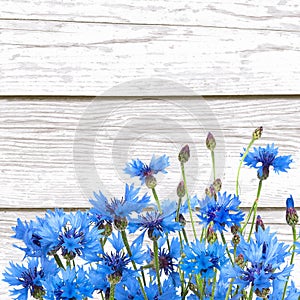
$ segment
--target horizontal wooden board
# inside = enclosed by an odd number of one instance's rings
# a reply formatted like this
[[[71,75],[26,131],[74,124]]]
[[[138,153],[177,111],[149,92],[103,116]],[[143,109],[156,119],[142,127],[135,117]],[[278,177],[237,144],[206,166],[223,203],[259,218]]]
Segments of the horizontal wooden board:
[[[249,142],[254,128],[264,126],[263,138],[256,142],[256,146],[274,142],[279,148],[279,155],[292,155],[294,161],[288,173],[276,174],[271,170],[269,178],[263,184],[261,195],[260,206],[284,208],[286,198],[292,193],[295,198],[296,206],[300,206],[298,177],[300,160],[299,141],[300,97],[222,98],[167,98],[82,98],[78,97],[10,98],[1,97],[0,102],[1,111],[0,118],[0,208],[11,208],[87,207],[94,191],[101,191],[109,198],[122,196],[124,192],[124,184],[134,182],[137,187],[140,183],[138,179],[132,179],[122,171],[129,160],[139,158],[148,164],[153,154],[170,156],[171,165],[165,175],[158,174],[157,192],[161,199],[176,199],[176,187],[181,178],[177,156],[182,146],[189,143],[191,151],[191,159],[186,165],[187,180],[191,195],[197,194],[199,198],[203,198],[205,189],[211,182],[212,178],[210,154],[205,145],[206,134],[211,131],[217,138],[216,158],[217,176],[222,179],[224,192],[235,193],[235,181],[240,154]],[[241,173],[239,190],[243,207],[250,207],[255,199],[258,182],[255,170],[243,167]],[[141,192],[148,192],[147,188],[143,186]]]
[[[17,217],[24,221],[34,220],[36,216],[43,217],[44,213],[44,210],[36,210],[32,212],[23,210],[21,211],[0,211],[0,236],[1,244],[0,248],[1,252],[0,263],[0,295],[2,300],[10,300],[11,298],[8,291],[8,285],[2,281],[3,276],[2,273],[8,265],[8,261],[21,262],[23,257],[23,252],[17,250],[11,245],[16,244],[20,246],[23,244],[10,237],[13,233],[11,227],[16,225]],[[279,240],[290,244],[291,238],[291,228],[285,224],[284,213],[276,210],[264,210],[260,212],[266,226],[270,226],[272,232],[277,232],[277,236]],[[192,240],[192,233],[190,224],[187,224],[187,229],[188,237]],[[292,276],[298,287],[300,284],[300,280],[299,276]],[[296,256],[295,262],[296,266],[300,266],[300,257]],[[135,237],[130,235],[130,241]]]
[[[295,0],[278,0],[270,1],[266,0],[240,1],[189,1],[167,0],[142,0],[138,1],[128,0],[116,0],[112,1],[96,0],[92,0],[87,2],[80,0],[70,1],[62,1],[54,0],[50,2],[46,1],[41,2],[36,0],[32,1],[27,1],[15,0],[17,1],[1,0],[2,9],[1,18],[22,19],[54,20],[74,22],[91,22],[149,24],[179,25],[184,26],[188,25],[199,26],[222,27],[256,29],[264,29],[290,31],[299,31],[300,28],[298,20],[300,9],[299,2]]]
[[[119,95],[123,96],[142,95],[213,95],[300,94],[300,70],[299,31],[261,30],[230,28],[200,27],[195,26],[115,24],[30,20],[0,20],[1,43],[0,48],[0,95],[94,95]]]

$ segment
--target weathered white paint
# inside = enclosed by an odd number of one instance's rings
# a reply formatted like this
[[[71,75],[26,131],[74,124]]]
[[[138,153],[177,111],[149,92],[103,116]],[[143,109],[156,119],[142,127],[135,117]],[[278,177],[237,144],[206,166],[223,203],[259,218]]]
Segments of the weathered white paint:
[[[231,193],[235,192],[235,179],[240,153],[249,142],[253,130],[260,125],[264,127],[263,138],[255,144],[259,146],[274,142],[279,148],[280,154],[293,156],[294,161],[289,172],[279,175],[272,172],[269,178],[263,185],[261,207],[284,207],[286,197],[291,193],[297,196],[300,154],[298,137],[300,112],[300,98],[270,98],[262,97],[258,100],[253,98],[240,98],[221,100],[214,98],[201,99],[195,98],[174,99],[170,98],[137,99],[107,98],[97,99],[65,98],[56,97],[52,98],[34,98],[30,99],[6,98],[1,99],[0,130],[0,181],[2,186],[0,190],[0,207],[5,208],[86,207],[93,192],[100,189],[109,196],[119,196],[123,194],[125,182],[140,182],[132,179],[122,171],[127,161],[138,157],[148,162],[153,154],[160,155],[165,154],[169,155],[171,164],[168,174],[159,176],[158,192],[162,199],[176,197],[175,188],[180,179],[180,170],[177,156],[180,149],[185,143],[189,143],[191,150],[191,159],[186,165],[191,191],[201,197],[211,178],[211,163],[210,154],[205,145],[205,139],[208,131],[212,131],[216,136],[218,144],[216,150],[217,176],[222,178],[224,189]],[[250,207],[255,198],[258,181],[255,170],[244,167],[241,172],[240,191],[243,206]],[[86,121],[87,127],[78,126],[81,118]],[[91,112],[84,111],[90,106]],[[143,186],[143,192],[148,190]]]
[[[114,95],[145,95],[153,93],[153,87],[146,84],[148,78],[162,78],[177,82],[191,89],[195,93],[205,95],[299,94],[300,65],[294,62],[300,61],[299,43],[300,39],[299,31],[290,31],[188,26],[117,24],[29,20],[0,20],[1,35],[0,56],[1,75],[0,94],[5,95],[100,95],[116,85],[133,80],[140,80],[144,83],[142,88],[125,84],[118,90],[110,91]],[[156,81],[154,95],[161,95],[160,81]],[[170,88],[162,94],[174,95],[174,90]],[[184,91],[184,95],[192,95],[191,91]]]
[[[47,1],[40,1],[2,0],[1,3],[2,8],[1,19],[25,19],[54,20],[74,22],[91,22],[114,23],[124,24],[128,23],[139,24],[150,24],[155,25],[160,24],[167,25],[221,27],[255,29],[264,29],[288,31],[299,31],[300,28],[298,20],[300,12],[299,2],[296,0],[275,0],[271,1],[267,0],[237,1],[209,1],[147,0],[133,1],[135,0],[115,0],[111,1],[99,0],[81,1],[83,0],[66,0],[62,2],[57,0]]]

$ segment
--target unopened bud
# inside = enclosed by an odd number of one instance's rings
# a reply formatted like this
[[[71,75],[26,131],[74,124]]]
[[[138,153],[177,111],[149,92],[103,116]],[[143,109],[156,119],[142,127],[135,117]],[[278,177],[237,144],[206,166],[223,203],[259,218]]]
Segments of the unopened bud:
[[[179,223],[184,227],[186,225],[186,221],[183,215],[183,214],[180,213],[179,216]]]
[[[157,182],[156,178],[152,175],[147,175],[149,176],[146,176],[145,182],[147,187],[150,189],[155,188],[157,184]]]
[[[235,245],[238,245],[240,242],[240,236],[237,234],[235,234],[232,239],[232,243]]]
[[[210,198],[214,198],[212,197],[216,198],[216,193],[215,189],[213,185],[209,185],[211,186],[205,189],[205,194]]]
[[[46,293],[43,287],[42,286],[34,285],[33,286],[33,290],[32,294],[33,298],[40,300],[45,299],[42,297],[44,297]]]
[[[292,195],[290,195],[290,199],[289,197],[286,201],[286,220],[287,224],[291,226],[295,226],[298,222],[298,217],[297,212],[294,206],[294,201]]]
[[[263,299],[268,299],[268,295],[270,294],[270,288],[262,288],[261,292],[258,288],[255,290],[255,294],[259,297]]]
[[[190,152],[189,147],[188,145],[185,145],[181,150],[179,153],[178,158],[181,163],[185,163],[189,160],[190,156]]]
[[[177,195],[179,198],[183,198],[185,195],[185,191],[184,182],[182,181],[181,180],[177,187]]]
[[[218,178],[214,180],[213,185],[214,188],[216,192],[219,192],[221,190],[222,184],[221,179]]]
[[[207,241],[211,244],[213,244],[217,239],[217,235],[213,228],[213,226],[209,225],[209,226],[207,230]]]
[[[239,254],[235,259],[235,263],[242,268],[244,264],[244,258],[243,254]]]
[[[127,228],[128,222],[127,218],[125,217],[117,217],[114,219],[114,223],[115,227],[118,231],[123,231]]]
[[[101,230],[102,230],[101,235],[102,235],[107,237],[111,235],[113,230],[112,225],[111,223],[107,222],[108,223],[103,223],[98,226],[98,229]]]
[[[263,231],[265,230],[265,226],[263,221],[260,215],[258,215],[256,221],[255,227],[255,231],[258,232],[258,228],[261,227]]]
[[[256,128],[253,133],[252,136],[253,139],[256,140],[260,139],[263,131],[263,127],[262,126],[257,128]]]
[[[231,233],[234,235],[238,233],[240,227],[236,224],[234,225],[232,225],[231,228]]]
[[[216,141],[212,133],[210,132],[209,132],[206,139],[206,145],[209,150],[214,151],[214,150],[216,146]]]

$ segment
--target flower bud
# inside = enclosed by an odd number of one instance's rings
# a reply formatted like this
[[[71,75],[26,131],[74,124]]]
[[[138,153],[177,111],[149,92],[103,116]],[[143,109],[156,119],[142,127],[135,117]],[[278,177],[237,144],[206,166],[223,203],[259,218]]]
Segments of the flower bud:
[[[205,189],[205,193],[209,198],[213,198],[213,196],[216,200],[216,192],[213,185],[209,185],[211,186]]]
[[[255,294],[259,297],[263,299],[267,299],[269,294],[270,294],[270,288],[262,288],[261,292],[258,288],[255,290]]]
[[[236,224],[232,226],[231,227],[231,233],[234,235],[238,233],[240,227]]]
[[[115,227],[118,231],[123,231],[127,228],[128,222],[127,218],[125,217],[117,217],[114,219],[114,223]]]
[[[220,191],[222,186],[222,184],[221,179],[218,178],[214,180],[213,184],[214,190],[215,188],[216,193]]]
[[[240,236],[237,234],[235,234],[232,239],[232,243],[235,245],[238,245],[240,242]]]
[[[294,201],[292,195],[290,195],[290,198],[287,198],[286,203],[286,220],[287,224],[291,226],[295,226],[298,222],[298,216],[295,208],[294,207]]]
[[[263,231],[265,230],[265,226],[263,221],[260,215],[258,215],[256,221],[255,227],[255,231],[258,232],[258,228],[261,227]]]
[[[208,230],[207,228],[207,233],[206,238],[207,236],[207,241],[211,244],[213,244],[217,239],[217,235],[215,231],[214,230],[212,225],[209,225]]]
[[[209,132],[206,139],[206,145],[209,150],[214,151],[214,150],[216,146],[216,141],[212,133],[210,132]]]
[[[156,187],[157,183],[157,182],[156,178],[152,175],[147,175],[149,176],[146,176],[145,182],[147,187],[151,189]]]
[[[113,230],[112,225],[111,223],[107,222],[108,223],[103,223],[98,226],[98,229],[103,231],[101,233],[102,235],[107,237],[111,235]]]
[[[242,268],[243,268],[244,264],[244,258],[243,254],[239,254],[235,259],[235,263]]]
[[[45,298],[42,297],[44,297],[46,293],[43,287],[42,286],[34,285],[33,284],[32,294],[33,298],[41,300]]]
[[[184,227],[186,225],[186,221],[183,215],[183,214],[180,213],[179,216],[179,223]]]
[[[181,180],[177,187],[177,195],[179,198],[183,198],[185,195],[185,191],[184,182],[182,181]]]
[[[262,126],[257,128],[256,128],[253,133],[252,136],[253,139],[256,140],[260,139],[263,131],[263,127]]]
[[[185,145],[181,150],[179,153],[178,158],[181,163],[185,163],[189,160],[190,156],[190,152],[189,147],[188,145]]]

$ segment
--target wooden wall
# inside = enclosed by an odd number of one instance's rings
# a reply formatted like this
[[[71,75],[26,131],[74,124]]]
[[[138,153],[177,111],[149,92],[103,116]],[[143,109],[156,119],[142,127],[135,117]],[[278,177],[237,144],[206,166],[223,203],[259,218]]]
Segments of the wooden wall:
[[[240,153],[249,141],[254,128],[264,126],[263,136],[256,146],[274,142],[282,155],[292,155],[294,161],[289,172],[279,175],[272,173],[263,186],[259,208],[264,221],[277,231],[281,240],[291,240],[290,229],[285,223],[285,200],[291,193],[300,209],[299,183],[300,161],[300,83],[300,6],[297,0],[209,1],[182,1],[168,0],[146,1],[118,0],[114,1],[82,0],[51,1],[0,0],[0,196],[0,237],[1,243],[0,268],[1,274],[10,259],[22,257],[12,246],[12,228],[16,223],[16,218],[29,219],[44,213],[46,208],[84,209],[90,206],[88,200],[94,190],[103,190],[109,195],[122,195],[124,184],[130,179],[122,173],[125,163],[132,158],[150,159],[153,153],[170,155],[171,164],[168,175],[159,177],[158,192],[162,198],[174,198],[174,190],[180,177],[177,153],[185,143],[189,143],[192,157],[187,166],[188,178],[192,193],[197,193],[200,198],[211,177],[210,156],[205,146],[206,133],[211,130],[217,139],[217,175],[222,178],[224,190],[234,194],[234,183]],[[255,198],[258,181],[255,171],[244,167],[241,172],[240,191],[243,207],[249,208]],[[6,284],[0,282],[0,299],[10,299]]]

